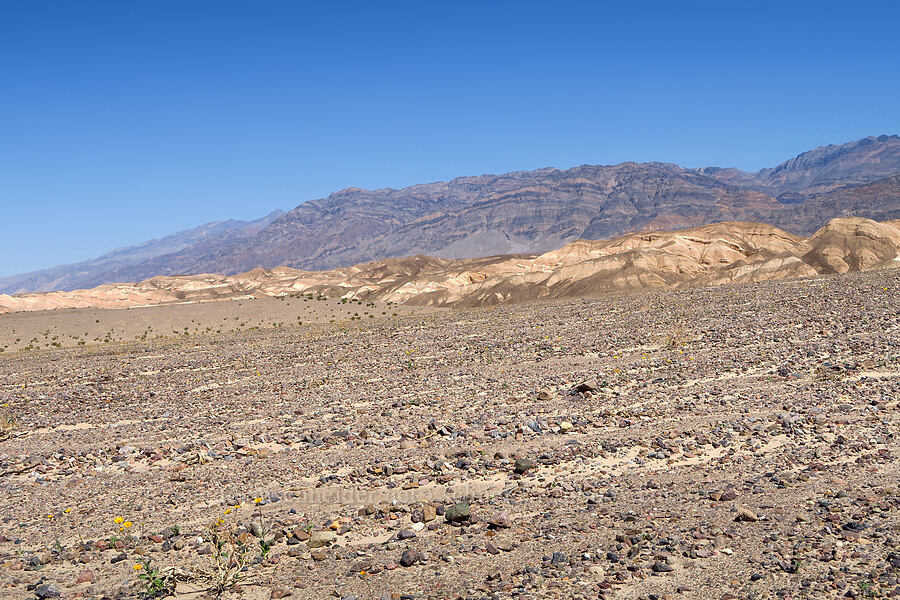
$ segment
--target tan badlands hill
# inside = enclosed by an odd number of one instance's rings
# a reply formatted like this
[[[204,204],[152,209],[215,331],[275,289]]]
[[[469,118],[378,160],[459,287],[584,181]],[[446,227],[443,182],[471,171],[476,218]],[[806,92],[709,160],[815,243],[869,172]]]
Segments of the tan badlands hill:
[[[808,238],[796,236],[764,223],[726,222],[673,231],[641,232],[601,241],[578,240],[559,249],[536,255],[510,255],[457,260],[418,256],[384,260],[326,271],[302,271],[289,268],[257,269],[235,276],[202,275],[157,277],[136,283],[109,284],[86,290],[10,296],[0,294],[0,313],[81,307],[120,308],[147,305],[307,293],[419,305],[448,306],[480,306],[537,299],[588,295],[652,288],[670,288],[805,277],[900,265],[900,221],[877,222],[860,217],[835,218]]]

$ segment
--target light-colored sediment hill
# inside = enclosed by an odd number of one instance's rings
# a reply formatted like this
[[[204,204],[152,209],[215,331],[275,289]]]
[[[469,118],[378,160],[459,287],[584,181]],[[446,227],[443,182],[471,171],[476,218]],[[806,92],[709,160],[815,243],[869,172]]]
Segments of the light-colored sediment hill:
[[[612,240],[591,241],[579,240],[541,255],[512,255],[456,260],[419,256],[383,260],[326,271],[302,271],[289,268],[257,269],[236,276],[203,275],[156,277],[137,283],[109,284],[86,290],[0,297],[0,312],[9,312],[79,307],[118,308],[180,302],[194,302],[315,292],[327,295],[418,305],[451,306],[475,306],[653,288],[667,288],[795,278],[856,271],[900,265],[900,221],[878,222],[861,218],[849,217],[834,219],[807,239],[762,223],[726,222],[681,230],[632,233]]]

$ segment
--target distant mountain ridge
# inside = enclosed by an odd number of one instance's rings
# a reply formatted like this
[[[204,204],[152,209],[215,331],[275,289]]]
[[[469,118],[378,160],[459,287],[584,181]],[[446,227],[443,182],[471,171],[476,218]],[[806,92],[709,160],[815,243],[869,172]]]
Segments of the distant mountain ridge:
[[[586,165],[564,170],[550,168],[497,175],[484,175],[395,189],[367,190],[352,187],[302,204],[253,231],[224,229],[168,251],[139,256],[139,251],[128,248],[128,260],[110,263],[109,254],[92,261],[0,279],[0,293],[87,287],[113,281],[135,281],[155,276],[211,272],[229,275],[261,267],[285,266],[303,269],[329,269],[385,258],[420,254],[449,258],[466,258],[506,253],[536,253],[558,248],[577,239],[606,239],[634,231],[691,227],[722,221],[759,221],[773,224],[797,235],[809,235],[832,218],[849,215],[883,220],[900,219],[900,135],[886,135],[813,149],[772,168],[751,173],[732,168],[711,167],[688,169],[669,163],[624,163],[608,166]]]
[[[241,239],[256,233],[285,213],[281,210],[275,210],[263,218],[251,221],[230,220],[210,222],[191,229],[178,232],[133,246],[115,249],[99,257],[85,261],[19,275],[0,277],[0,290],[4,293],[18,293],[26,291],[46,291],[92,287],[102,282],[116,281],[120,275],[129,272],[129,268],[161,256],[198,247],[205,242],[212,240],[219,242],[229,239]]]

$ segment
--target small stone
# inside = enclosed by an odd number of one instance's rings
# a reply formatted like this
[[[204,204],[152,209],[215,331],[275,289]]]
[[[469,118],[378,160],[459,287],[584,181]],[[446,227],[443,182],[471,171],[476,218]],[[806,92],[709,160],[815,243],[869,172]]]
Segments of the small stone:
[[[34,591],[35,595],[40,599],[55,598],[59,598],[61,594],[60,590],[54,585],[50,584],[44,584],[37,587]]]
[[[591,392],[597,391],[599,388],[597,381],[592,379],[584,381],[574,386],[573,390],[578,393]]]
[[[536,395],[538,401],[548,401],[552,399],[552,393],[549,389],[543,388],[538,391]]]
[[[333,531],[316,531],[311,534],[307,542],[308,546],[311,548],[318,548],[329,545],[335,541],[338,535]]]
[[[424,562],[425,558],[423,553],[417,549],[406,549],[403,553],[400,559],[399,564],[404,567],[409,567],[420,562]]]
[[[532,460],[525,458],[519,458],[515,460],[514,471],[517,474],[524,474],[535,466]]]
[[[743,522],[757,522],[759,519],[758,515],[754,512],[746,508],[741,508],[738,510],[738,514],[734,521]]]
[[[259,538],[263,536],[263,531],[262,524],[257,520],[255,520],[250,523],[250,533],[255,537]]]
[[[496,515],[489,521],[489,525],[490,525],[496,528],[508,528],[512,527],[512,520],[509,514],[505,512],[501,512]]]
[[[471,514],[470,507],[468,503],[463,501],[458,503],[446,510],[445,517],[446,521],[452,523],[457,523],[470,520]]]
[[[655,561],[652,566],[652,570],[655,572],[660,573],[670,572],[674,571],[674,567],[662,561]]]
[[[78,578],[76,581],[76,584],[88,583],[92,583],[94,579],[93,571],[89,570],[85,570]]]

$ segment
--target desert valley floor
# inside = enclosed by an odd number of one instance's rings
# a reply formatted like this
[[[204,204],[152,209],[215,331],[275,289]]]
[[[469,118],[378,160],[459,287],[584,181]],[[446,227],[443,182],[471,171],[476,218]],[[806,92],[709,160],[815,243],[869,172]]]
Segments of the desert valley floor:
[[[130,325],[127,317],[143,310],[95,311],[99,329],[58,334],[70,347],[48,348],[52,334],[27,352],[11,331],[25,323],[17,313],[0,316],[5,349],[0,361],[0,598],[139,598],[149,575],[177,583],[178,597],[202,597],[211,580],[196,577],[220,555],[212,541],[227,549],[236,537],[248,549],[247,566],[225,597],[247,599],[494,598],[882,598],[900,595],[900,268],[833,277],[458,310],[399,311],[374,305],[354,320],[254,314],[252,302],[184,306],[190,313],[156,328],[174,335],[138,338],[148,324]],[[41,313],[29,331],[50,331],[61,313]],[[212,328],[219,321],[248,325]]]

